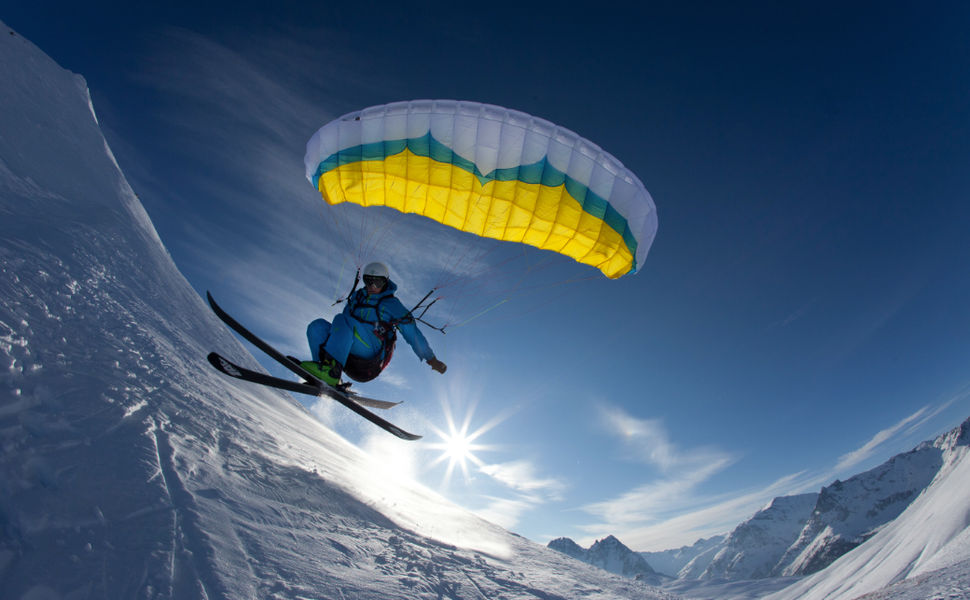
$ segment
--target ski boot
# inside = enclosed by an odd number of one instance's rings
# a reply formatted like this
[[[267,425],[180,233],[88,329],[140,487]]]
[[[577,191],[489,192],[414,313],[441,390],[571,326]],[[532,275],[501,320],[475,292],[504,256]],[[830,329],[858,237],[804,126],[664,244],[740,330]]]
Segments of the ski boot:
[[[321,361],[304,361],[300,362],[300,366],[320,380],[334,388],[342,389],[342,384],[340,380],[342,373],[342,367],[335,359],[325,352],[321,352]]]

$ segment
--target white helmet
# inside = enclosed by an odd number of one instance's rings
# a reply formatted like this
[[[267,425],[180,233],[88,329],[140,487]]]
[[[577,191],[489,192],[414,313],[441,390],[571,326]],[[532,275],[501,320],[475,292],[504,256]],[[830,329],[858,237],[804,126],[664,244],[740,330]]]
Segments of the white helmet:
[[[362,273],[365,277],[369,276],[387,278],[389,277],[389,271],[387,266],[380,262],[371,262],[365,266]]]

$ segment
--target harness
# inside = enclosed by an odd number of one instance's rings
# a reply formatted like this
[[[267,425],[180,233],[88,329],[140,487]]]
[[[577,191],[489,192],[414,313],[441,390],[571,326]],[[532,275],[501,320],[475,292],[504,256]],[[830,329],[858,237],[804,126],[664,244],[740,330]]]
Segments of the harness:
[[[353,299],[354,304],[351,310],[351,315],[357,320],[361,322],[373,325],[374,332],[383,344],[393,344],[396,339],[396,326],[400,323],[412,320],[409,316],[402,319],[394,319],[388,320],[382,319],[381,309],[381,304],[386,300],[394,298],[393,294],[389,295],[383,296],[375,303],[364,303],[358,298],[366,292],[361,291],[357,293]],[[358,310],[369,309],[374,311],[375,319],[366,319],[358,315]]]
[[[344,372],[353,379],[360,382],[370,381],[378,376],[389,363],[392,358],[397,338],[397,332],[396,327],[399,323],[413,321],[413,317],[409,315],[401,319],[386,320],[382,318],[381,305],[386,299],[393,298],[393,294],[380,297],[375,303],[362,302],[362,298],[366,294],[363,290],[352,295],[348,301],[354,303],[350,313],[356,320],[372,325],[374,334],[381,341],[381,349],[373,358],[363,358],[350,354],[344,366]],[[358,311],[369,309],[374,310],[374,319],[369,319],[358,316]]]

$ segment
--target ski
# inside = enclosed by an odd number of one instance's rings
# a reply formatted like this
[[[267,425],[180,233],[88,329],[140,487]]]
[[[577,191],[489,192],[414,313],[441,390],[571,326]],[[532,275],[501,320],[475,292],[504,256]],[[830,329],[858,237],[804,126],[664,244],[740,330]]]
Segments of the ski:
[[[319,385],[306,382],[298,382],[269,375],[240,366],[230,361],[217,353],[213,352],[208,355],[207,359],[216,369],[234,378],[279,389],[318,397],[327,395]],[[400,402],[387,401],[361,396],[353,392],[345,391],[346,395],[356,403],[372,408],[387,409],[397,406]]]
[[[295,374],[306,381],[318,385],[318,392],[313,395],[323,394],[340,403],[364,418],[399,438],[407,440],[417,440],[423,436],[410,433],[387,421],[356,402],[351,394],[334,388],[321,381],[240,324],[217,304],[211,294],[207,291],[207,299],[212,309],[219,318],[248,341]],[[210,359],[210,363],[220,371],[235,377],[220,368],[221,362],[217,364]],[[299,385],[296,381],[289,383]]]

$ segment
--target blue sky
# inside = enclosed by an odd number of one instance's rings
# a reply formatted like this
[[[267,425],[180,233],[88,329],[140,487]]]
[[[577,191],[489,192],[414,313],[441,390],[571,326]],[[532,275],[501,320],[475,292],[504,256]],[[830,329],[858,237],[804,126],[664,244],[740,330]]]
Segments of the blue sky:
[[[103,130],[177,264],[197,291],[211,290],[225,307],[286,351],[303,354],[305,323],[338,310],[330,304],[349,288],[354,265],[378,258],[389,263],[407,304],[460,271],[476,273],[481,299],[444,289],[428,320],[454,324],[447,334],[426,333],[449,373],[435,375],[403,345],[385,377],[362,391],[407,402],[391,414],[396,422],[427,434],[427,441],[407,446],[324,404],[313,408],[341,432],[453,499],[538,542],[565,534],[585,544],[612,533],[636,550],[661,550],[729,529],[776,495],[807,491],[864,470],[958,423],[970,414],[970,103],[970,8],[955,2],[923,10],[910,3],[667,4],[640,8],[454,7],[447,13],[389,2],[361,10],[342,4],[172,3],[149,9],[40,1],[7,8],[1,18],[64,66],[86,77]],[[497,104],[549,119],[599,144],[639,175],[657,203],[660,225],[655,245],[638,275],[610,282],[567,260],[532,251],[494,267],[517,251],[480,242],[416,219],[326,207],[304,177],[302,158],[307,139],[331,118],[362,107],[415,98],[457,98]],[[464,469],[445,458],[437,431],[447,435],[449,421],[478,434]],[[522,280],[535,285],[582,279],[511,296],[502,292]]]

